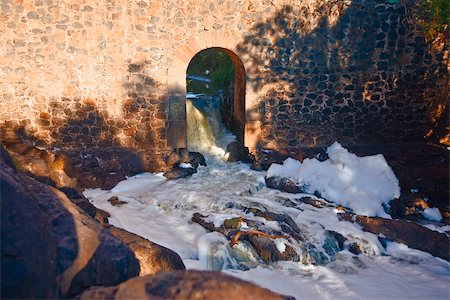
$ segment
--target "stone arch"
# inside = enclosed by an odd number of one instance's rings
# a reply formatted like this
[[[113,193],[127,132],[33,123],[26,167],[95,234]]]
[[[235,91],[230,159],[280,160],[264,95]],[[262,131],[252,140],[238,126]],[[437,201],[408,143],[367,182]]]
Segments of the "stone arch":
[[[201,51],[212,48],[222,51],[228,54],[233,64],[235,70],[234,113],[234,119],[238,128],[237,131],[242,133],[236,137],[250,149],[254,149],[258,138],[259,130],[254,130],[260,128],[260,122],[254,119],[254,114],[247,113],[252,107],[257,95],[253,91],[250,86],[246,72],[247,68],[239,57],[236,47],[239,41],[239,37],[228,33],[221,34],[213,33],[205,33],[190,40],[175,50],[171,56],[171,63],[168,70],[168,122],[167,135],[168,146],[174,149],[179,148],[184,148],[187,146],[186,133],[186,74],[189,64],[194,56]]]

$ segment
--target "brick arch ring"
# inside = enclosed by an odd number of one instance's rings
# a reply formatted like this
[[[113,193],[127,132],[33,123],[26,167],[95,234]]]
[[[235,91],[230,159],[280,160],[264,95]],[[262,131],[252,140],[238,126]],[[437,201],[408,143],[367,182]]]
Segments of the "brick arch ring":
[[[211,48],[227,53],[232,61],[235,72],[235,82],[233,115],[233,119],[238,130],[237,135],[237,139],[251,150],[254,150],[258,141],[261,124],[261,120],[253,114],[246,113],[257,101],[257,94],[251,89],[246,76],[246,67],[238,55],[237,46],[241,38],[231,34],[212,32],[206,32],[192,38],[173,52],[171,56],[171,63],[168,70],[167,84],[168,88],[168,126],[167,130],[168,146],[173,149],[182,148],[186,148],[187,144],[186,129],[186,74],[189,64],[194,56],[203,50]]]

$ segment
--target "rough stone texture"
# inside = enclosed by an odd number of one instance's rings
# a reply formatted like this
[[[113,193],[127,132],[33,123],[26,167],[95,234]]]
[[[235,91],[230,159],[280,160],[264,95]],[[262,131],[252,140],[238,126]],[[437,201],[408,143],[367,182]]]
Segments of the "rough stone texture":
[[[353,220],[362,226],[364,230],[394,241],[405,244],[410,247],[431,253],[433,255],[449,261],[450,259],[450,241],[447,235],[429,229],[415,223],[403,220],[394,220],[375,217],[358,216],[354,217],[350,215],[342,214],[341,217],[346,220]]]
[[[1,189],[2,261],[1,267],[2,279],[2,298],[56,298],[75,295],[91,285],[115,285],[139,274],[139,265],[133,253],[129,248],[103,229],[101,225],[78,208],[60,191],[39,182],[28,176],[18,173],[8,162],[8,156],[2,146],[0,166]]]
[[[140,276],[152,274],[162,271],[185,270],[185,266],[178,254],[169,249],[154,243],[146,239],[122,229],[115,227],[109,224],[106,228],[113,236],[117,238],[130,248],[139,262],[140,268]]]
[[[174,272],[161,272],[154,276],[146,276],[134,278],[118,286],[109,288],[98,287],[89,289],[81,295],[81,299],[97,299],[101,300],[112,299],[211,299],[295,299],[292,297],[281,295],[255,285],[219,272],[195,271],[176,271]]]
[[[431,132],[440,119],[442,129],[449,124],[445,114],[448,97],[448,46],[441,52],[435,51],[416,33],[407,9],[414,1],[402,1],[394,5],[386,1],[267,0],[199,1],[110,1],[85,4],[74,1],[24,1],[2,3],[0,30],[3,42],[0,46],[0,121],[2,126],[17,128],[38,146],[54,150],[61,149],[71,154],[95,157],[98,151],[108,149],[130,150],[139,156],[146,170],[163,170],[165,165],[164,158],[174,149],[186,146],[185,121],[185,72],[192,57],[205,48],[216,47],[230,55],[236,70],[233,116],[237,127],[245,130],[245,145],[252,149],[258,146],[275,149],[303,146],[324,146],[337,139],[344,143],[418,141]]]
[[[1,239],[2,243],[1,252],[1,297],[5,299],[22,298],[56,298],[58,289],[57,277],[63,269],[67,268],[77,255],[76,240],[65,239],[66,247],[74,251],[66,253],[65,261],[61,261],[60,265],[54,260],[58,252],[58,236],[58,228],[64,228],[68,235],[74,234],[75,230],[73,222],[68,214],[60,207],[53,207],[52,217],[61,215],[66,217],[66,221],[55,228],[51,225],[51,217],[48,217],[45,210],[40,208],[38,204],[33,201],[33,192],[32,188],[19,187],[18,183],[22,181],[22,177],[17,175],[13,170],[12,166],[4,162],[9,157],[1,146],[1,200]]]
[[[249,153],[249,149],[240,143],[236,141],[233,142],[227,145],[226,150],[226,151],[229,155],[227,160],[228,162],[232,162],[241,161],[245,163],[253,163],[254,161],[254,157]]]
[[[174,168],[166,172],[162,175],[168,179],[174,179],[185,178],[194,174],[197,172],[195,168],[188,168],[174,167]]]

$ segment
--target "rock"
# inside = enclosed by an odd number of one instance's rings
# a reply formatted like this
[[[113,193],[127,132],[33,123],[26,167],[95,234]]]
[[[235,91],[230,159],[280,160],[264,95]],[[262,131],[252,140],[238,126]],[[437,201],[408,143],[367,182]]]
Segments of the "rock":
[[[293,248],[289,245],[285,244],[285,251],[281,252],[278,249],[272,239],[261,235],[251,234],[253,235],[245,235],[240,239],[247,240],[262,260],[267,263],[279,261],[292,261],[296,262],[300,261],[300,257]]]
[[[230,240],[231,247],[240,240],[246,241],[250,244],[261,259],[267,263],[285,260],[288,261],[299,261],[300,257],[292,247],[286,243],[284,252],[279,251],[275,244],[274,239],[282,237],[286,239],[292,238],[300,242],[305,239],[301,234],[300,230],[291,217],[281,214],[272,213],[254,208],[251,208],[246,210],[251,212],[256,216],[264,218],[269,221],[276,221],[283,232],[269,231],[265,228],[263,223],[240,217],[226,220],[223,225],[215,228],[214,223],[207,221],[207,217],[195,212],[192,218],[192,221],[202,226],[211,232],[215,231],[219,232]],[[243,221],[251,228],[243,231],[236,227]]]
[[[331,204],[324,201],[325,200],[320,200],[309,197],[303,197],[301,198],[296,200],[303,203],[311,205],[317,208],[329,207],[333,207],[335,206]]]
[[[75,227],[68,213],[53,201],[49,200],[46,206],[52,209],[50,216],[47,215],[47,211],[39,206],[40,202],[34,198],[38,197],[34,193],[36,187],[26,187],[21,184],[38,183],[32,179],[17,174],[8,162],[9,158],[2,146],[2,152],[0,165],[1,205],[1,299],[56,298],[58,289],[57,279],[61,269],[68,268],[77,255],[77,245],[76,240],[63,237],[61,228],[65,230],[67,235],[75,236]],[[65,258],[58,263],[54,258],[58,256],[58,249],[59,243],[64,244],[66,250],[71,250],[65,252]],[[62,219],[56,227],[52,224],[52,218],[56,219],[59,215]]]
[[[144,166],[143,158],[139,154],[123,148],[117,147],[103,150],[98,149],[81,153],[67,153],[68,161],[64,168],[65,172],[71,177],[78,179],[79,186],[83,188],[101,188],[105,190],[111,189],[121,181],[127,177],[135,175],[146,170]]]
[[[59,188],[65,187],[76,188],[78,187],[78,183],[76,179],[68,176],[64,170],[64,167],[67,163],[67,158],[63,155],[56,155],[47,151],[38,149],[34,145],[21,143],[14,143],[16,144],[6,145],[6,149],[10,155],[16,166],[19,171],[28,173],[37,180]]]
[[[174,167],[174,168],[166,172],[162,175],[168,179],[175,179],[184,178],[189,176],[197,172],[196,169],[192,168],[188,168]]]
[[[270,188],[279,190],[284,192],[297,194],[295,193],[305,193],[306,191],[289,179],[285,178],[277,177],[265,177],[265,182],[267,187]]]
[[[254,156],[250,154],[248,148],[236,141],[234,141],[227,145],[226,150],[226,151],[229,155],[227,160],[228,162],[232,162],[241,161],[245,163],[253,163],[255,160]]]
[[[161,271],[184,270],[186,269],[183,262],[177,253],[169,249],[154,243],[144,238],[137,235],[108,224],[107,229],[109,233],[121,241],[131,249],[139,262],[140,268],[140,276],[151,274],[155,274]]]
[[[119,199],[117,196],[112,196],[111,198],[107,200],[112,206],[120,206],[124,204],[127,204],[128,202],[120,200]]]
[[[3,145],[11,145],[15,144],[22,143],[22,139],[18,136],[17,131],[12,128],[2,126],[1,128],[0,126],[0,135],[1,141]]]
[[[399,199],[395,199],[390,202],[389,213],[393,218],[415,220],[425,219],[421,213],[421,212],[429,207],[428,203],[424,199],[424,197],[419,194],[410,192],[412,191],[407,190],[402,192],[402,194]]]
[[[70,200],[73,203],[79,207],[87,214],[91,217],[95,219],[101,224],[108,224],[108,219],[111,215],[107,212],[95,207],[79,190],[71,188],[59,188],[59,190],[63,192]]]
[[[100,300],[113,299],[209,299],[295,299],[292,297],[278,294],[253,284],[219,272],[201,271],[174,271],[172,272],[162,272],[152,276],[136,277],[116,287],[110,288],[92,288],[88,290],[81,295],[81,300],[90,299],[96,299]]]
[[[2,298],[47,298],[70,297],[93,285],[115,285],[137,275],[139,271],[139,264],[131,250],[105,230],[102,226],[70,201],[61,191],[43,184],[24,174],[17,173],[8,163],[2,151],[0,172],[2,208],[1,225],[2,229],[2,262],[1,266],[2,278]]]
[[[282,150],[282,149],[275,151],[276,150],[260,149],[257,151],[255,160],[252,165],[251,168],[255,170],[268,170],[268,169],[272,163],[283,164],[284,160],[290,157],[297,160],[302,162],[306,158],[316,158],[322,161],[328,158],[326,153],[324,149],[320,148],[299,148],[294,151]]]
[[[168,155],[165,158],[165,163],[170,166],[172,166],[181,162],[181,155],[175,151],[173,152],[172,152]]]
[[[189,159],[188,163],[189,163],[194,167],[192,168],[196,168],[199,166],[207,166],[205,158],[201,153],[197,152],[189,152]]]
[[[346,214],[340,214],[341,219],[358,223],[363,227],[363,230],[382,236],[393,241],[405,244],[409,247],[428,252],[433,255],[449,261],[450,257],[449,251],[450,245],[450,238],[444,234],[434,231],[415,223],[404,220],[387,219],[376,217],[370,217]]]
[[[255,162],[252,163],[251,168],[252,169],[260,171],[267,171],[272,163],[275,163],[282,164],[285,159],[290,156],[283,154],[278,153],[280,152],[270,150],[264,150],[257,153]]]

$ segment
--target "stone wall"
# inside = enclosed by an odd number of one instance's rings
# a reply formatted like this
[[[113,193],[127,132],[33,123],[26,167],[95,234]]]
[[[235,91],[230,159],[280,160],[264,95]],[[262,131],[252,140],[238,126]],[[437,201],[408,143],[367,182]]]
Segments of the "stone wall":
[[[320,4],[313,13],[305,7],[284,6],[271,18],[254,25],[239,49],[240,57],[249,57],[259,63],[247,71],[255,78],[251,83],[256,90],[270,86],[260,102],[259,110],[264,111],[264,117],[262,121],[260,142],[263,147],[274,148],[293,148],[301,146],[325,146],[336,140],[346,144],[361,144],[411,142],[423,141],[424,137],[432,132],[434,119],[437,115],[448,120],[448,115],[441,113],[448,100],[448,53],[437,52],[425,42],[424,38],[414,33],[415,27],[407,10],[412,5],[390,4],[385,1],[330,1]],[[335,15],[340,16],[330,22]]]
[[[303,146],[325,146],[336,139],[344,143],[392,142],[420,140],[433,126],[432,113],[438,105],[445,105],[448,92],[442,83],[448,79],[448,53],[434,53],[421,37],[412,32],[405,4],[390,4],[386,1],[359,0],[349,1],[232,0],[228,1],[172,0],[165,1],[111,0],[97,1],[13,0],[1,2],[0,33],[3,41],[0,45],[0,120],[2,126],[18,128],[23,135],[41,147],[91,155],[98,149],[118,148],[159,158],[146,160],[148,169],[160,169],[164,165],[162,160],[172,149],[186,147],[185,118],[186,69],[193,56],[205,48],[218,47],[231,54],[235,66],[242,66],[236,92],[242,99],[235,108],[240,127],[244,127],[244,142],[250,147],[281,148]]]

